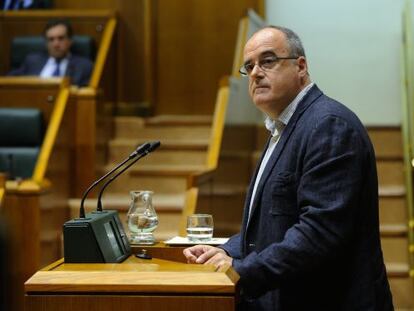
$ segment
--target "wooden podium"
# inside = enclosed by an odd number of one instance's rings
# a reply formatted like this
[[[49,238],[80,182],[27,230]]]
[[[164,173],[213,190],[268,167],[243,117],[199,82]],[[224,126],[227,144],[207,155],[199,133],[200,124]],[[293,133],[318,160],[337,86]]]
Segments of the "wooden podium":
[[[34,274],[25,284],[25,310],[36,311],[49,311],[54,310],[67,311],[71,310],[84,311],[110,311],[114,310],[127,311],[167,310],[186,311],[208,311],[235,310],[235,302],[236,284],[239,277],[235,271],[230,267],[218,271],[211,265],[199,265],[187,264],[174,259],[183,258],[182,248],[166,247],[147,251],[154,257],[150,259],[140,259],[132,255],[122,263],[116,264],[74,264],[64,263],[63,259],[59,260]]]

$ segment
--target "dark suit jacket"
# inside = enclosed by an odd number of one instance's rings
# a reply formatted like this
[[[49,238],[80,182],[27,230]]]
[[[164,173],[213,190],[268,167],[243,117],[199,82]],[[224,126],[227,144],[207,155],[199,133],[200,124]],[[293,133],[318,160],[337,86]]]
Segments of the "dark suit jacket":
[[[40,0],[32,0],[32,3],[28,6],[19,8],[20,10],[25,9],[43,9],[50,8],[50,5],[51,7],[50,1]],[[4,8],[4,6],[5,0],[0,0],[0,10]],[[24,3],[20,4],[23,5],[23,4]]]
[[[72,84],[80,86],[84,86],[88,85],[90,77],[92,72],[93,66],[92,62],[87,58],[71,54],[69,58],[69,63],[65,75],[66,76],[70,77]],[[16,76],[38,76],[41,72],[49,57],[46,53],[34,53],[27,56],[22,64],[18,69],[12,71],[7,75]]]
[[[240,234],[232,237],[223,247],[234,259],[233,266],[240,275],[241,310],[276,310],[281,311],[304,310],[347,310],[394,310],[380,246],[378,210],[378,189],[375,156],[371,143],[364,127],[356,116],[346,107],[324,95],[315,84],[301,101],[283,133],[265,169],[257,189],[250,220],[247,226],[248,209],[255,177],[251,182],[245,205],[244,220]]]

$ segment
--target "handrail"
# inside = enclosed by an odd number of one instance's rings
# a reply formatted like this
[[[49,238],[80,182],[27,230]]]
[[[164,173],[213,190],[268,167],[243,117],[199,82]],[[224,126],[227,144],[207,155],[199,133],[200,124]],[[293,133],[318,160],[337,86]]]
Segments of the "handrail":
[[[41,148],[35,167],[32,179],[38,183],[42,182],[44,178],[48,163],[58,132],[64,113],[68,99],[69,95],[69,87],[66,79],[64,79],[61,84],[56,103],[51,116],[43,142]]]
[[[0,187],[0,211],[2,207],[2,202],[4,197],[5,189],[4,187]]]
[[[244,16],[239,22],[238,32],[236,42],[236,46],[233,65],[232,74],[233,77],[239,77],[240,75],[239,70],[243,63],[243,49],[245,44],[247,40],[248,20],[248,16]]]
[[[45,18],[43,17],[51,18],[62,17],[74,19],[75,18],[79,18],[88,17],[92,15],[95,17],[111,17],[115,14],[112,10],[102,9],[87,10],[67,9],[56,9],[50,10],[47,9],[43,10],[26,10],[16,11],[12,10],[0,11],[0,19],[5,17],[10,18],[21,18],[34,17]]]
[[[413,161],[414,133],[414,125],[412,124],[414,109],[414,82],[411,74],[413,67],[413,46],[411,26],[411,10],[409,1],[406,1],[403,13],[402,24],[402,31],[403,35],[401,53],[401,73],[402,119],[402,125],[403,145],[406,194],[408,218],[408,225],[409,257],[410,271],[414,266],[414,230],[413,225],[414,219],[413,170],[412,159]]]
[[[228,104],[229,94],[229,88],[228,77],[222,79],[217,96],[216,101],[211,133],[208,150],[207,157],[207,162],[206,164],[208,169],[213,169],[217,168],[218,161],[220,152],[221,143],[223,135],[225,119],[226,112]]]
[[[102,74],[110,47],[114,34],[116,26],[117,21],[116,21],[115,17],[111,17],[105,26],[104,32],[102,38],[96,59],[93,71],[89,83],[89,87],[96,88],[98,87]]]

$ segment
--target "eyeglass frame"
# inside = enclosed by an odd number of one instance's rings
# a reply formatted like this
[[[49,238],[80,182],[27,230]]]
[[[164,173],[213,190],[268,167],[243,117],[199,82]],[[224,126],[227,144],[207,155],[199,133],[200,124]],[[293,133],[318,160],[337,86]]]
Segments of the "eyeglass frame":
[[[292,59],[297,59],[301,56],[296,56],[278,57],[277,55],[273,55],[274,60],[272,62],[273,64],[271,68],[263,68],[263,63],[260,62],[266,59],[266,57],[264,57],[256,62],[254,64],[250,72],[249,73],[246,69],[246,63],[242,65],[240,69],[239,68],[239,73],[243,76],[249,76],[253,70],[256,65],[258,66],[260,70],[265,71],[271,70],[276,64],[279,60]]]

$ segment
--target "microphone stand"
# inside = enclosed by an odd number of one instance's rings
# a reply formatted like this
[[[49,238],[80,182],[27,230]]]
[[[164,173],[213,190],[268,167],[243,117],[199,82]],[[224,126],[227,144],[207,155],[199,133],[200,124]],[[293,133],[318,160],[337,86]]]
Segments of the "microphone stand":
[[[97,208],[97,212],[101,212],[103,211],[102,204],[102,196],[104,191],[109,184],[120,175],[139,160],[143,157],[147,155],[151,152],[158,148],[160,146],[160,142],[159,141],[155,141],[148,144],[150,145],[147,149],[131,162],[119,171],[108,180],[102,187],[99,193],[98,197]]]
[[[149,153],[147,152],[146,152],[135,159],[126,166],[119,171],[108,180],[101,189],[98,196],[97,208],[97,212],[101,212],[103,211],[101,199],[104,191],[109,184],[120,175],[130,167],[143,157]]]
[[[84,202],[87,196],[92,189],[103,180],[105,179],[115,171],[117,170],[126,163],[132,159],[133,159],[139,155],[146,154],[147,150],[151,147],[151,144],[147,143],[146,143],[140,146],[139,146],[139,147],[118,165],[96,181],[86,190],[82,198],[81,203],[79,214],[79,218],[83,218],[87,217],[85,215]],[[136,161],[132,162],[135,163]]]

